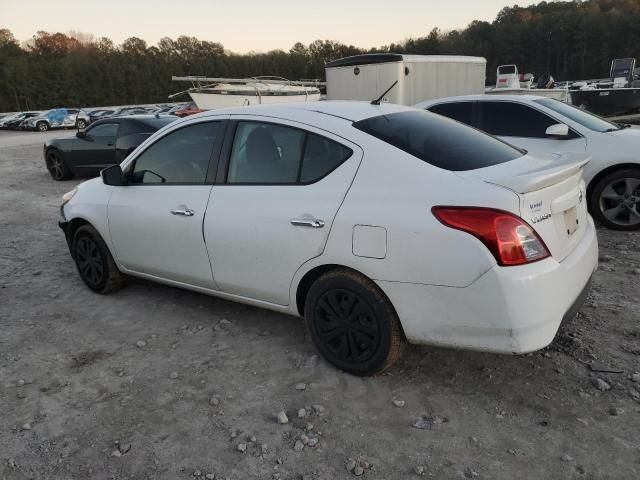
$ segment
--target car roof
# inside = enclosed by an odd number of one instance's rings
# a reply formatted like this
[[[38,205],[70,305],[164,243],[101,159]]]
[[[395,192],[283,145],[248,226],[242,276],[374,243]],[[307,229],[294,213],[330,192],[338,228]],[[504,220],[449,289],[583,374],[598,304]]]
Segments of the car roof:
[[[200,118],[209,116],[228,115],[247,115],[270,116],[284,119],[303,120],[309,120],[318,114],[330,116],[351,122],[359,121],[363,119],[381,115],[413,110],[413,108],[399,105],[383,103],[379,105],[373,105],[368,102],[346,101],[319,101],[315,102],[302,102],[272,105],[260,105],[228,108],[212,110],[194,115],[188,118]]]
[[[549,98],[544,96],[526,94],[528,95],[504,94],[478,94],[474,95],[469,95],[445,97],[434,99],[426,100],[415,105],[417,107],[423,108],[437,104],[464,101],[514,101],[524,103],[535,100]]]

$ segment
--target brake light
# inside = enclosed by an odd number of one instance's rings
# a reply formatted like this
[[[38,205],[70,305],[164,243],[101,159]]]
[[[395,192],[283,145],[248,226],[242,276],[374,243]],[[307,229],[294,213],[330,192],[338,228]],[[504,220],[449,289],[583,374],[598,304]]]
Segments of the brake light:
[[[547,247],[531,226],[519,217],[508,212],[494,209],[477,207],[460,207],[438,206],[432,208],[432,212],[437,219],[446,226],[466,232],[478,238],[490,250],[500,266],[510,266],[521,265],[538,261],[550,256]]]

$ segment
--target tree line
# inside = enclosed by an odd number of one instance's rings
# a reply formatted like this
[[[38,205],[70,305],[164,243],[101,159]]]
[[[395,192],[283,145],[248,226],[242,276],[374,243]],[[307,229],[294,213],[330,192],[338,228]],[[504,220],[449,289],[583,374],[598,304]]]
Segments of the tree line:
[[[166,102],[168,95],[188,86],[171,81],[171,75],[200,75],[222,77],[247,77],[261,75],[275,75],[293,79],[324,79],[324,63],[341,57],[365,53],[385,52],[415,54],[449,54],[487,57],[487,81],[495,81],[495,70],[499,64],[516,63],[521,72],[553,75],[556,80],[595,78],[607,77],[612,58],[635,57],[640,54],[640,0],[575,0],[571,2],[544,2],[528,7],[504,7],[492,22],[474,21],[464,29],[445,31],[434,29],[425,36],[387,45],[365,49],[330,40],[317,40],[308,45],[297,43],[288,50],[240,54],[227,51],[221,43],[201,40],[194,37],[162,38],[157,45],[149,45],[142,39],[133,36],[117,46],[108,38],[95,39],[83,34],[38,31],[24,46],[18,42],[10,30],[0,28],[0,111],[49,108],[64,106],[92,106]]]

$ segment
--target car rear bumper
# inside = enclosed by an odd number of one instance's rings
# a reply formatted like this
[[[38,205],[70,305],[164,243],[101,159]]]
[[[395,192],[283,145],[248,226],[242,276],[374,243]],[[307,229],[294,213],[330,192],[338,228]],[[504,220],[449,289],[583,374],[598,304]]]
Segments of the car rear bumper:
[[[515,267],[494,267],[469,286],[462,288],[379,281],[377,283],[390,299],[398,314],[408,340],[412,343],[436,345],[502,353],[522,354],[544,348],[553,340],[562,322],[573,318],[584,302],[589,291],[592,274],[597,267],[598,255],[597,234],[590,216],[585,234],[573,251],[561,263],[551,258],[531,264]]]

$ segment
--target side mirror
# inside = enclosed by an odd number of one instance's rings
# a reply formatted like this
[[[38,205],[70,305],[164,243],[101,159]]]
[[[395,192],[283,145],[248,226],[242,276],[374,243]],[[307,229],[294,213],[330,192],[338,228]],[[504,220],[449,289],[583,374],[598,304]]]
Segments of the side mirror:
[[[546,136],[560,139],[569,137],[569,127],[565,124],[555,124],[548,127],[545,132]]]
[[[111,186],[124,186],[125,184],[124,178],[122,170],[120,166],[116,164],[106,168],[101,171],[100,173],[104,184]]]

